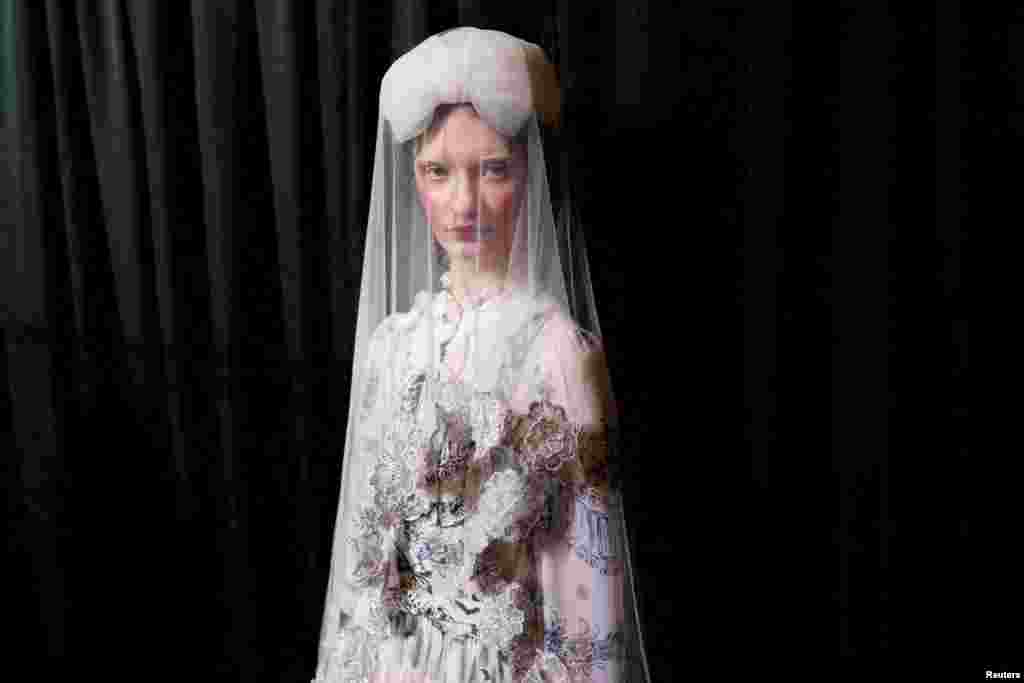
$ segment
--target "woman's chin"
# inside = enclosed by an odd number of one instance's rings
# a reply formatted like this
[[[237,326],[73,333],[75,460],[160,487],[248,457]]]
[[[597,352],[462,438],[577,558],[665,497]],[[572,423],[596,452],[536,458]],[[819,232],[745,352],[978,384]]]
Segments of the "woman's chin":
[[[475,262],[482,253],[482,246],[480,242],[474,241],[454,241],[445,245],[445,249],[451,262],[460,261],[464,262],[473,261],[473,264],[463,264],[466,265],[475,265]]]

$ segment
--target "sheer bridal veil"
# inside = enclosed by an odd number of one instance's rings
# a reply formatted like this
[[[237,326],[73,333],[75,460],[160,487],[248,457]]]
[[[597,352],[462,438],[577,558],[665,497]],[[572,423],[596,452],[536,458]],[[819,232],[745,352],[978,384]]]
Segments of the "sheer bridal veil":
[[[401,524],[423,513],[423,466],[438,474],[461,456],[439,442],[431,426],[449,414],[453,391],[463,392],[473,439],[460,442],[445,431],[446,443],[466,443],[469,461],[499,462],[499,450],[527,460],[538,472],[551,471],[548,483],[538,477],[515,480],[569,492],[565,503],[544,503],[534,517],[560,521],[566,560],[537,560],[536,581],[516,596],[544,616],[531,632],[527,607],[507,612],[496,647],[508,680],[548,680],[553,674],[572,681],[648,681],[621,490],[615,478],[616,460],[631,455],[619,445],[616,405],[604,356],[582,231],[564,208],[556,222],[552,206],[540,127],[557,123],[560,107],[556,72],[539,47],[498,31],[458,28],[428,38],[392,64],[381,83],[375,157],[355,339],[352,388],[316,681],[376,680],[387,639],[397,637],[396,601],[379,596],[404,590],[393,547],[401,544]],[[472,515],[464,514],[466,535],[449,566],[498,537],[524,542],[528,532],[472,526]],[[456,581],[435,568],[424,601],[437,597],[441,580]],[[556,471],[571,455],[577,459],[575,480]],[[495,680],[482,669],[465,680]],[[498,486],[482,477],[485,494],[498,492]],[[480,516],[489,499],[483,494],[475,510]],[[512,472],[490,464],[487,473]],[[467,107],[473,117],[451,114]]]

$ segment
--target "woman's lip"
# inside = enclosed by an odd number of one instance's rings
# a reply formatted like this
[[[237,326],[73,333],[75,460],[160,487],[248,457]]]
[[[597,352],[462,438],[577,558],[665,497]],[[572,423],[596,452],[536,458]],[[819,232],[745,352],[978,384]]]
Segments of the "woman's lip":
[[[486,225],[475,226],[472,225],[468,226],[458,226],[450,228],[448,231],[462,233],[477,233],[478,230],[481,235],[486,235],[494,232],[494,226]]]
[[[475,227],[453,227],[450,231],[455,239],[461,242],[477,242],[483,234],[478,235]]]

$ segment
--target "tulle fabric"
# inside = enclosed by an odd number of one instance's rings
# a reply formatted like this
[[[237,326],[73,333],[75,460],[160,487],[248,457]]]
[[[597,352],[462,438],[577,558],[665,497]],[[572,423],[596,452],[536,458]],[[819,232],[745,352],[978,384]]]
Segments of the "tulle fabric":
[[[431,38],[398,60],[384,77],[360,300],[345,450],[315,683],[383,681],[632,681],[648,681],[620,490],[610,475],[617,452],[618,420],[579,226],[553,217],[539,127],[540,113],[558,111],[550,98],[551,73],[538,48],[502,33],[463,27]],[[417,194],[415,137],[428,126],[438,105],[466,102],[492,130],[523,142],[527,163],[507,261],[496,286],[458,292]]]

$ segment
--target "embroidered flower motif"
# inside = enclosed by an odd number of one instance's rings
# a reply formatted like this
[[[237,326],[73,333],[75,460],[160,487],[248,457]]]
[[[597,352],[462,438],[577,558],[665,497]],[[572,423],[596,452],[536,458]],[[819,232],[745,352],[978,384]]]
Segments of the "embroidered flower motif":
[[[441,481],[461,478],[475,449],[475,445],[471,438],[471,431],[462,415],[438,405],[436,409],[437,415],[436,427],[430,439],[429,448],[422,454],[423,458],[420,464],[420,486],[429,486]]]
[[[486,454],[500,443],[505,422],[510,412],[505,404],[490,393],[483,393],[478,395],[471,401],[469,420],[471,427],[474,441],[477,447],[477,454]]]
[[[463,545],[460,541],[456,543],[446,542],[445,538],[440,535],[425,539],[416,546],[415,553],[416,558],[425,565],[429,564],[430,568],[437,572],[443,577],[453,569],[462,565],[464,557]]]
[[[560,658],[564,663],[569,672],[570,680],[590,680],[594,664],[594,642],[591,636],[589,626],[584,620],[580,619],[582,630],[580,634],[568,639],[563,642],[562,654]]]
[[[490,543],[477,556],[473,576],[476,583],[484,593],[493,593],[503,588],[506,583],[502,575],[500,547],[498,543]]]
[[[566,463],[576,458],[580,428],[567,419],[565,409],[545,400],[531,404],[526,420],[512,426],[515,431],[510,436],[519,444],[521,460],[531,469],[539,471],[556,472]]]
[[[514,584],[513,583],[512,592],[514,603],[519,608],[539,619],[541,615],[538,610],[542,604],[540,586],[535,573],[532,572]]]
[[[413,472],[408,465],[390,458],[386,459],[382,458],[377,464],[370,479],[371,486],[375,491],[374,501],[380,513],[379,523],[386,528],[391,528],[412,511],[415,505]]]
[[[591,681],[595,667],[604,670],[612,659],[625,659],[629,657],[621,624],[603,636],[596,632],[586,620],[580,618],[574,631],[570,634],[567,621],[556,609],[550,608],[546,610],[545,626],[543,639],[545,660],[538,667],[547,674],[546,666],[554,666],[556,670],[564,670],[568,681]],[[553,663],[557,660],[562,668]]]
[[[364,532],[351,539],[356,563],[351,576],[357,585],[366,586],[375,585],[382,582],[387,570],[386,559],[383,548],[383,536],[378,530],[378,519],[369,519],[365,521],[359,520]],[[367,508],[364,512],[364,519],[368,515],[372,517],[373,511]]]
[[[494,473],[486,483],[478,501],[476,518],[482,525],[481,531],[490,539],[504,536],[506,529],[515,521],[515,515],[527,493],[526,478],[511,468]]]
[[[416,496],[413,453],[422,431],[409,422],[400,420],[395,423],[381,442],[365,440],[366,458],[375,453],[376,459],[368,483],[373,502],[361,509],[355,525],[358,531],[349,541],[354,551],[353,581],[358,585],[366,587],[380,584],[387,575],[388,563],[388,539],[393,536],[393,531],[402,520],[422,514],[425,503]]]
[[[416,342],[414,327],[400,333],[397,317],[388,329],[392,363],[379,362],[367,377],[360,407],[366,414],[390,405],[389,415],[375,415],[375,446],[366,445],[360,455],[368,482],[362,497],[367,506],[356,521],[358,532],[349,540],[354,574],[362,586],[375,586],[361,595],[355,621],[372,631],[372,639],[409,634],[421,618],[452,632],[474,628],[477,636],[499,648],[505,670],[517,681],[590,681],[590,673],[616,654],[621,633],[597,639],[590,631],[564,622],[553,623],[542,618],[551,596],[543,595],[532,553],[550,543],[567,544],[588,563],[601,569],[617,556],[608,541],[606,492],[608,477],[608,442],[603,428],[584,431],[567,418],[569,406],[559,406],[545,370],[547,354],[536,353],[538,337],[550,315],[531,316],[501,352],[499,374],[490,394],[476,391],[471,381],[446,376],[443,365],[428,366],[426,358],[408,351]],[[462,350],[455,319],[442,320],[445,314],[474,312],[443,305],[435,308],[435,364],[446,340],[455,339],[449,352],[454,359]],[[596,587],[573,580],[563,587],[574,599],[599,599]],[[437,401],[437,425],[422,424],[424,400]],[[513,414],[506,400],[531,405],[526,414]],[[399,382],[394,395],[382,396],[389,377]],[[427,475],[433,475],[434,487],[422,487]],[[579,338],[581,348],[591,344],[590,338]],[[450,303],[445,294],[438,301]]]
[[[416,495],[415,471],[417,451],[424,432],[413,423],[397,419],[380,445],[380,451],[368,482],[374,505],[378,510],[380,523],[386,528],[391,528],[401,520],[422,513],[424,504]]]
[[[573,683],[569,671],[561,659],[553,653],[538,651],[531,660],[531,666],[522,679],[523,683]]]
[[[401,396],[401,411],[408,416],[413,416],[417,412],[426,382],[426,374],[420,371],[413,370],[408,374],[403,385],[404,389]]]
[[[535,663],[542,651],[537,649],[531,639],[523,637],[516,640],[508,655],[510,662],[514,681],[521,681],[525,683],[532,680],[543,683],[536,671]],[[532,672],[537,678],[528,678]]]
[[[556,622],[549,628],[545,629],[544,636],[544,651],[560,655],[564,646],[565,640],[564,628],[560,622]]]
[[[483,611],[477,624],[479,636],[484,643],[491,645],[500,650],[506,649],[511,645],[513,640],[522,633],[525,620],[523,611],[515,607],[511,590],[507,590],[492,598],[483,601]]]
[[[514,521],[509,536],[513,541],[521,541],[527,539],[540,524],[548,512],[547,507],[551,493],[552,481],[531,473],[527,478],[526,490],[520,505],[517,517]]]

